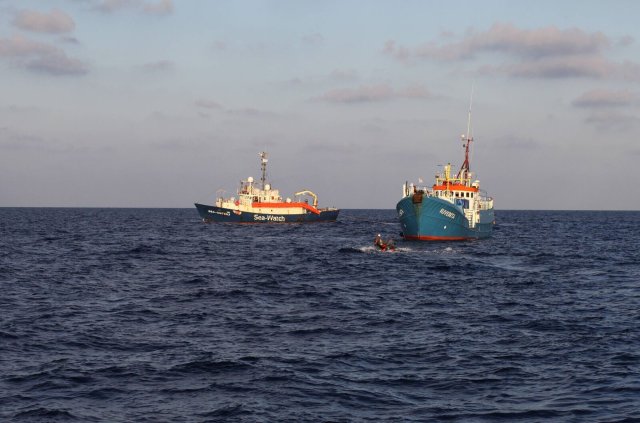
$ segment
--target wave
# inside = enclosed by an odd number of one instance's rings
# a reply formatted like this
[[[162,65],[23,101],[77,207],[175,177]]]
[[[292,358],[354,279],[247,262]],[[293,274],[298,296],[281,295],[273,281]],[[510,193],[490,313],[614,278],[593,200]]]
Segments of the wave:
[[[340,253],[359,254],[364,252],[361,248],[345,247],[338,249],[339,254]]]
[[[0,339],[19,339],[20,337],[20,336],[15,334],[3,331],[0,330]]]
[[[37,407],[14,414],[13,417],[17,421],[25,419],[31,420],[36,419],[39,421],[46,421],[50,422],[55,421],[80,421],[81,419],[65,409],[60,409],[41,407]]]
[[[239,417],[243,415],[252,415],[254,414],[244,409],[243,404],[228,404],[214,410],[198,413],[199,417],[222,419],[222,418],[227,419],[235,417]]]
[[[139,244],[132,247],[122,250],[117,250],[110,253],[114,255],[135,256],[160,255],[167,255],[167,251],[164,249],[157,246],[145,244]]]
[[[170,369],[171,372],[186,373],[217,373],[237,371],[250,369],[252,366],[245,362],[241,362],[230,360],[196,360],[172,366]]]

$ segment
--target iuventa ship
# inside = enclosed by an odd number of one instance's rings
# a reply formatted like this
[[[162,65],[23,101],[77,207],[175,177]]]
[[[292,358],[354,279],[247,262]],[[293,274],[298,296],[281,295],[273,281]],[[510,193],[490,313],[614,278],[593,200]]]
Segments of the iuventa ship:
[[[490,237],[495,223],[493,199],[480,189],[480,180],[473,180],[474,174],[470,171],[469,148],[473,139],[469,134],[469,127],[466,135],[462,136],[465,159],[460,169],[456,175],[451,175],[451,163],[444,166],[443,172],[436,174],[434,186],[428,187],[422,187],[406,182],[403,186],[403,197],[397,204],[396,208],[402,229],[402,237],[407,240],[438,241],[478,239]]]
[[[318,208],[318,198],[316,194],[308,190],[299,191],[294,194],[295,200],[289,198],[283,199],[277,189],[273,189],[270,184],[266,182],[267,152],[260,153],[262,175],[259,187],[252,177],[241,182],[237,194],[237,198],[233,197],[228,198],[218,197],[213,205],[195,203],[195,207],[204,222],[255,223],[302,223],[335,221],[340,211],[335,207]],[[310,196],[313,200],[311,205],[307,199],[300,201],[300,196]]]

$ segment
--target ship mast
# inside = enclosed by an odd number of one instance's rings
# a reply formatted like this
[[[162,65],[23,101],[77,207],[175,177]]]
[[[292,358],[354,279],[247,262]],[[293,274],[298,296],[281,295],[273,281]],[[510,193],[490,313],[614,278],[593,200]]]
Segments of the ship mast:
[[[466,140],[464,135],[462,136],[463,142],[463,148],[465,148],[465,158],[463,163],[458,173],[457,178],[466,179],[470,171],[469,152],[470,144],[473,140],[473,137],[466,136]]]
[[[262,185],[261,189],[263,190],[265,189],[266,175],[266,168],[268,160],[267,158],[267,154],[268,153],[264,152],[259,153],[259,154],[261,158],[261,173],[262,171],[261,182]]]
[[[469,155],[470,144],[473,140],[473,137],[471,135],[471,116],[473,93],[473,84],[472,86],[468,116],[468,123],[466,135],[462,135],[463,144],[463,148],[465,148],[465,158],[463,163],[458,173],[457,178],[463,179],[467,179],[470,172],[470,168]]]

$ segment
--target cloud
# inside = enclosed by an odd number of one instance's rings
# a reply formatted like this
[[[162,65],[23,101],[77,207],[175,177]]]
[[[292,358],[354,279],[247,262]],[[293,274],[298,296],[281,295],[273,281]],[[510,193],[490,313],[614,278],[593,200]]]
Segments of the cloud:
[[[293,77],[280,83],[281,86],[286,87],[313,87],[326,86],[326,84],[337,84],[354,83],[360,79],[358,72],[352,69],[335,69],[327,75],[310,76],[300,77]]]
[[[617,107],[625,107],[633,105],[637,103],[639,99],[639,95],[627,90],[618,91],[598,90],[592,90],[582,94],[581,96],[575,99],[572,103],[575,107],[588,108]]]
[[[553,26],[539,29],[529,30],[520,29],[510,24],[496,23],[489,30],[482,32],[470,31],[462,41],[439,44],[431,42],[419,46],[412,51],[405,47],[397,46],[394,41],[388,41],[383,49],[385,53],[400,59],[405,59],[410,56],[418,58],[448,61],[471,59],[478,53],[483,51],[503,53],[520,57],[537,58],[581,54],[590,54],[599,52],[611,44],[610,40],[601,32],[587,33],[579,29],[573,29],[561,30]]]
[[[98,10],[105,13],[111,13],[127,8],[135,7],[140,4],[140,0],[102,0],[94,7]]]
[[[12,38],[0,39],[0,59],[4,58],[10,61],[16,66],[38,72],[46,73],[54,75],[79,75],[86,74],[88,70],[85,64],[78,60],[68,57],[65,52],[56,47],[19,36],[15,36]]]
[[[213,43],[213,49],[217,51],[223,51],[227,50],[228,46],[227,42],[219,40],[218,40]]]
[[[84,64],[79,60],[67,57],[64,53],[60,54],[56,53],[56,54],[40,56],[35,58],[25,65],[27,68],[34,71],[51,74],[52,75],[81,75],[86,74],[88,70]]]
[[[174,9],[172,0],[160,0],[156,2],[151,2],[140,0],[100,0],[93,8],[103,13],[114,13],[123,10],[129,9],[138,10],[146,14],[159,16],[162,15],[167,15],[173,13]]]
[[[80,43],[80,41],[76,38],[72,36],[66,36],[61,38],[61,41],[65,43],[75,45],[79,45]]]
[[[158,72],[165,72],[173,70],[175,67],[175,63],[171,61],[167,60],[161,60],[159,61],[146,63],[141,66],[144,71],[157,73]]]
[[[196,100],[195,104],[197,107],[211,110],[215,110],[222,109],[222,106],[218,103],[217,102],[203,99],[198,99],[200,100]]]
[[[313,33],[315,34],[310,34],[306,35],[301,38],[303,44],[307,45],[308,46],[317,46],[322,44],[324,40],[324,38],[321,34],[317,33]]]
[[[32,134],[18,133],[6,127],[0,127],[0,150],[42,150],[46,145],[44,141],[41,137]]]
[[[352,69],[335,69],[329,74],[329,79],[333,81],[346,82],[350,82],[354,81],[358,79],[358,75],[356,71]]]
[[[447,62],[467,61],[479,58],[485,58],[489,55],[497,55],[505,60],[505,64],[480,66],[477,70],[483,74],[503,74],[513,77],[536,78],[615,78],[630,81],[640,81],[640,65],[633,62],[617,63],[607,58],[606,53],[614,46],[623,48],[632,44],[633,38],[626,36],[614,43],[611,39],[601,32],[587,32],[576,28],[562,29],[552,26],[536,29],[520,29],[511,24],[498,23],[485,31],[469,31],[461,38],[451,41],[451,35],[444,37],[442,42],[430,42],[411,48],[400,45],[395,40],[390,40],[385,43],[382,50],[384,54],[403,62],[414,62],[420,60]],[[493,63],[497,60],[490,56]]]
[[[167,15],[173,13],[173,5],[172,0],[161,0],[157,3],[148,3],[144,4],[143,9],[145,13],[155,15]]]
[[[432,94],[427,90],[427,88],[420,84],[416,84],[405,87],[406,88],[397,92],[397,97],[404,98],[412,98],[421,99],[431,98]]]
[[[320,96],[316,100],[334,103],[343,103],[347,104],[362,103],[381,102],[399,98],[428,98],[432,96],[425,87],[419,85],[406,87],[404,90],[397,91],[387,84],[378,84],[380,85],[361,86],[354,89],[336,89],[328,91]]]
[[[619,39],[617,43],[620,46],[625,47],[631,45],[635,42],[635,40],[632,36],[626,35]]]
[[[402,61],[406,61],[411,58],[412,54],[409,48],[397,45],[395,41],[391,40],[387,40],[383,48],[383,53],[387,55],[391,56],[398,60]]]
[[[626,131],[637,127],[640,123],[640,118],[634,115],[626,114],[617,112],[603,111],[599,111],[594,113],[585,119],[586,123],[595,125],[599,130],[606,131]]]
[[[11,104],[12,105],[0,106],[0,114],[4,115],[11,114],[20,115],[24,115],[32,117],[37,113],[41,113],[43,111],[39,107],[33,106],[25,106],[21,105]]]
[[[230,117],[253,118],[278,118],[282,116],[276,112],[250,107],[246,107],[234,109],[226,107],[214,101],[205,99],[198,99],[193,104],[199,109],[198,114],[202,117],[209,117],[208,112],[214,111],[218,111]]]
[[[228,109],[224,112],[230,115],[239,116],[243,117],[254,118],[268,118],[279,117],[279,114],[271,111],[258,109],[251,107],[244,107],[246,108],[234,109]]]
[[[615,66],[615,70],[616,76],[626,81],[636,82],[640,82],[640,64],[628,61],[622,63]]]
[[[25,10],[20,12],[13,21],[13,25],[21,29],[35,32],[59,34],[73,31],[75,27],[75,22],[70,16],[63,12],[55,9],[47,13],[42,13],[37,11]]]
[[[52,51],[54,47],[42,43],[36,42],[20,36],[15,36],[12,38],[4,39],[0,39],[0,57],[21,57],[33,55],[46,54]]]
[[[530,61],[524,61],[519,63],[499,66],[484,66],[479,68],[480,73],[487,74],[506,74],[512,77],[537,78],[565,78],[582,77],[598,79],[608,77],[616,73],[616,65],[599,56],[567,56],[563,57],[553,57]]]

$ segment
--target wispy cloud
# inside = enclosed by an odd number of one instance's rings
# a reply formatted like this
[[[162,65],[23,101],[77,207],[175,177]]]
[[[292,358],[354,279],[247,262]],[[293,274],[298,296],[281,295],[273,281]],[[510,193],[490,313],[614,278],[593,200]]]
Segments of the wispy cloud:
[[[51,33],[55,34],[66,33],[73,31],[75,27],[75,22],[69,15],[59,10],[54,9],[48,13],[44,13],[30,10],[24,10],[18,13],[13,22],[14,26],[24,30],[43,33]]]
[[[63,54],[54,54],[37,57],[32,60],[27,64],[27,68],[34,71],[55,75],[85,75],[88,71],[84,63],[77,59],[71,58]]]
[[[562,29],[552,26],[536,29],[522,29],[507,23],[499,23],[484,31],[469,30],[461,37],[443,36],[442,42],[430,42],[414,47],[402,46],[392,39],[386,42],[382,50],[384,54],[403,62],[414,62],[422,60],[449,62],[469,61],[473,59],[480,59],[482,55],[499,55],[506,63],[499,65],[483,66],[477,69],[484,74],[504,74],[514,77],[539,78],[563,78],[576,77],[599,78],[615,78],[627,80],[640,80],[640,65],[632,62],[617,63],[607,58],[606,53],[610,51],[614,44],[621,49],[633,43],[632,37],[623,37],[620,41],[615,43],[602,32],[589,32],[576,28]]]
[[[161,0],[154,2],[139,0],[100,0],[95,4],[94,9],[104,13],[114,13],[123,10],[137,10],[150,15],[168,15],[174,12],[174,8],[172,0]]]
[[[63,36],[65,37],[61,37],[61,41],[67,44],[74,45],[79,45],[80,43],[80,42],[76,37],[70,36]]]
[[[40,137],[32,134],[18,133],[6,127],[0,127],[0,150],[31,150],[42,149],[45,144],[44,140]]]
[[[157,73],[164,72],[172,71],[175,67],[175,63],[169,60],[161,60],[159,61],[146,63],[141,66],[144,71],[149,72]]]
[[[477,54],[484,51],[504,53],[521,57],[536,58],[600,52],[610,45],[610,39],[600,32],[588,33],[578,29],[572,29],[562,30],[552,26],[533,30],[520,29],[511,24],[497,23],[488,30],[483,32],[469,31],[461,41],[444,43],[440,44],[432,42],[421,45],[411,50],[405,47],[398,46],[392,41],[388,41],[384,48],[384,52],[400,59],[405,59],[410,57],[448,61],[471,59]]]
[[[524,61],[517,63],[498,66],[483,66],[478,69],[481,74],[505,74],[512,77],[531,78],[563,78],[582,77],[599,79],[608,77],[616,73],[616,65],[599,56],[567,56],[563,57],[547,57],[536,60],[528,61]]]
[[[640,98],[639,95],[628,90],[617,91],[603,90],[592,90],[584,93],[573,101],[572,104],[577,107],[586,108],[619,107],[625,107],[637,104]]]
[[[640,119],[638,116],[629,114],[612,111],[597,111],[585,119],[585,122],[589,124],[595,125],[595,127],[602,131],[627,131],[636,128],[640,123]]]
[[[10,61],[14,65],[18,67],[38,72],[46,73],[54,75],[81,75],[88,72],[87,66],[80,60],[68,57],[64,51],[51,45],[31,40],[27,38],[19,36],[11,38],[0,39],[0,59],[5,59]]]
[[[199,99],[195,101],[195,105],[199,108],[201,108],[211,110],[222,109],[222,106],[218,103],[214,101],[203,99]]]
[[[215,40],[212,45],[214,50],[219,51],[223,51],[227,50],[228,47],[228,43],[225,41],[219,40]]]
[[[198,110],[201,117],[209,117],[209,112],[215,111],[226,115],[235,117],[258,118],[267,118],[280,117],[281,115],[272,111],[252,107],[230,108],[223,105],[215,101],[201,98],[196,100],[194,104]]]
[[[348,104],[361,103],[381,102],[399,98],[429,98],[432,96],[426,88],[420,85],[410,86],[400,90],[396,90],[387,84],[380,84],[376,85],[362,86],[357,88],[349,89],[337,89],[331,90],[317,97],[316,100],[333,103],[344,103]]]
[[[311,46],[316,46],[321,45],[324,41],[324,37],[319,33],[312,33],[314,34],[310,34],[304,35],[301,39],[301,40],[304,45]]]
[[[6,115],[8,114],[23,115],[31,117],[38,113],[40,113],[43,111],[38,107],[29,105],[28,106],[12,104],[5,106],[0,106],[0,114]]]
[[[625,47],[631,45],[635,42],[635,40],[632,36],[626,35],[619,39],[616,44],[620,46]]]
[[[174,9],[173,5],[172,0],[161,0],[157,3],[147,3],[143,5],[143,9],[145,13],[155,15],[168,15],[173,13]]]
[[[45,137],[32,133],[5,127],[0,127],[0,151],[23,152],[30,152],[42,154],[67,154],[71,152],[80,152],[87,151],[91,148],[86,145],[75,145],[71,142],[59,140],[55,138]]]
[[[328,84],[344,84],[356,82],[361,79],[357,71],[353,69],[335,69],[326,75],[309,76],[301,77],[299,76],[293,77],[281,83],[282,87],[311,87],[315,88],[325,86]]]
[[[246,108],[232,109],[226,109],[224,113],[231,115],[252,118],[269,118],[281,116],[278,113],[267,110],[260,109],[251,107],[244,107]]]
[[[335,69],[329,74],[329,79],[333,81],[344,82],[350,82],[354,81],[358,79],[358,74],[356,70],[350,69]]]
[[[127,8],[136,7],[140,5],[140,0],[101,0],[96,4],[95,9],[105,13],[112,13]]]

